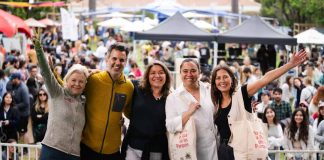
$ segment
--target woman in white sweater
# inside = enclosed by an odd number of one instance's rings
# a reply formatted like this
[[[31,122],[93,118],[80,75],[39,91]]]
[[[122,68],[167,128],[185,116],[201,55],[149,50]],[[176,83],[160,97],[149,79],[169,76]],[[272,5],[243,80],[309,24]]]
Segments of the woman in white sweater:
[[[283,145],[285,150],[313,150],[314,148],[314,133],[312,128],[309,124],[306,113],[303,109],[299,108],[297,108],[293,113],[291,118],[291,122],[287,128],[286,128],[284,136],[284,143]],[[304,153],[300,152],[302,153],[287,153],[286,156],[289,160],[311,160],[315,159],[315,155],[313,154],[309,155],[311,154]]]
[[[283,133],[281,125],[278,123],[275,112],[274,108],[268,106],[268,107],[265,108],[263,116],[263,122],[266,123],[268,131],[268,149],[271,150],[279,150],[282,145],[283,137]],[[281,158],[278,156],[280,155],[271,154],[270,152],[269,156],[272,160]]]

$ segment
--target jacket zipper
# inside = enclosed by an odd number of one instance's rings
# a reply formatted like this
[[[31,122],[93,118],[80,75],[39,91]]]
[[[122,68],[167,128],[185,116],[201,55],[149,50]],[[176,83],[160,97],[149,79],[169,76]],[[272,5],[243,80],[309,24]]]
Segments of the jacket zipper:
[[[104,147],[104,142],[108,128],[109,121],[111,108],[112,99],[114,96],[113,97],[114,90],[114,86],[115,82],[113,82],[113,86],[112,87],[110,101],[109,108],[108,112],[107,121],[104,134],[101,146],[100,152],[102,155],[103,145]]]

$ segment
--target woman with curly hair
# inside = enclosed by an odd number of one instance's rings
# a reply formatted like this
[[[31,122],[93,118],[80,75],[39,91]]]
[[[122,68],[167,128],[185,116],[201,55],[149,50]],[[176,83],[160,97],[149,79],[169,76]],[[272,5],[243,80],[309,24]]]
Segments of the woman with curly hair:
[[[314,133],[312,128],[309,124],[309,123],[306,112],[301,108],[297,108],[293,113],[291,118],[291,122],[287,128],[285,129],[284,138],[284,142],[283,146],[285,150],[313,150],[314,148]],[[287,153],[286,156],[289,160],[311,160],[315,159],[315,155],[310,155],[306,153]]]

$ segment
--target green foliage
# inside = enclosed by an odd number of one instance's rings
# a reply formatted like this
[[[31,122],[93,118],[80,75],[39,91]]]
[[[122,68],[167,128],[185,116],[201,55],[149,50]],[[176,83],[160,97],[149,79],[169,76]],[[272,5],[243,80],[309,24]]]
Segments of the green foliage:
[[[46,17],[47,14],[57,13],[61,12],[59,10],[59,7],[34,7],[30,9],[27,7],[22,8],[18,7],[12,7],[4,5],[0,5],[0,9],[2,9],[11,13],[23,19],[33,18],[37,19],[41,19]],[[8,2],[29,2],[29,0],[8,0]],[[63,1],[67,4],[67,0],[51,0],[53,2],[56,2]],[[35,0],[35,2],[46,2],[50,1],[50,0]]]
[[[286,25],[291,26],[295,23],[313,23],[319,25],[324,25],[324,0],[259,0],[262,5],[261,11],[261,15],[264,16],[277,18],[282,24]]]

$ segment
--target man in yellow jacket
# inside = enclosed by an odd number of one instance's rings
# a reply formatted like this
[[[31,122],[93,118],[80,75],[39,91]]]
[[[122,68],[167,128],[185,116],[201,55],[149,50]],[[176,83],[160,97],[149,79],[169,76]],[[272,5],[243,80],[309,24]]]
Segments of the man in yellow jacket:
[[[124,76],[123,71],[126,64],[128,52],[127,48],[123,44],[118,43],[111,45],[106,56],[107,71],[102,71],[94,74],[89,77],[85,90],[86,100],[86,123],[83,132],[83,136],[81,144],[81,160],[120,160],[121,130],[121,125],[122,114],[123,112],[127,118],[129,116],[133,91],[134,87],[131,82]]]

